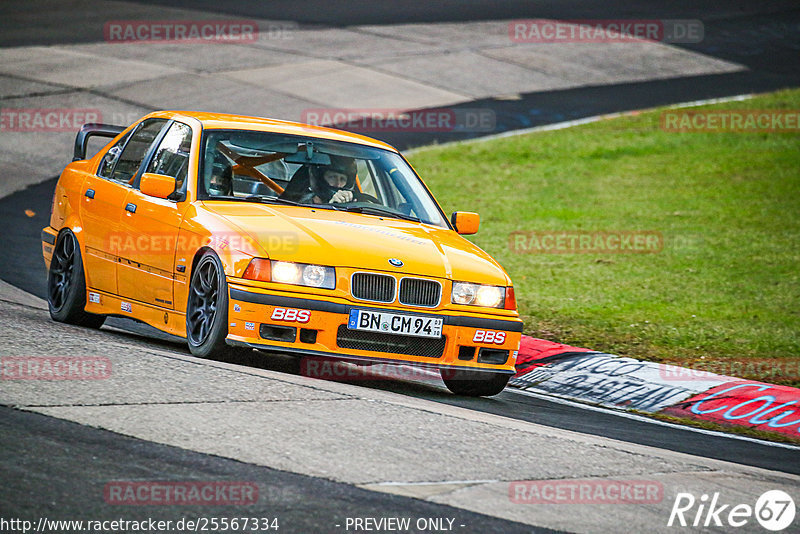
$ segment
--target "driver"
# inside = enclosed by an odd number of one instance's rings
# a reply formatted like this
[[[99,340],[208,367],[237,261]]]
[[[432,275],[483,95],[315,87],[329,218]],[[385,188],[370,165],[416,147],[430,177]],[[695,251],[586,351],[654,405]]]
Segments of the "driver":
[[[351,158],[332,155],[330,164],[326,166],[320,166],[312,171],[311,178],[311,189],[315,194],[315,202],[340,203],[351,202],[354,198],[354,190],[356,178],[356,162]]]
[[[292,179],[282,197],[300,203],[329,204],[353,202],[376,202],[375,198],[361,192],[355,187],[357,168],[355,160],[350,157],[330,155],[331,162],[327,165],[312,165],[301,168]]]

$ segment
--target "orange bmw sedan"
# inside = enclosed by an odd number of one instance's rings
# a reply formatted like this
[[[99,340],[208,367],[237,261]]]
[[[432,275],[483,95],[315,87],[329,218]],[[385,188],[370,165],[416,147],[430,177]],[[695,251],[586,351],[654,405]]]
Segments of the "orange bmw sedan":
[[[396,149],[377,140],[337,130],[277,120],[210,113],[163,111],[149,114],[127,128],[100,124],[85,124],[76,138],[74,158],[58,179],[49,225],[42,230],[43,255],[48,271],[48,302],[53,320],[97,328],[111,315],[130,317],[186,339],[192,354],[201,357],[224,357],[227,352],[256,349],[346,360],[360,364],[405,364],[439,369],[448,388],[458,395],[483,396],[500,393],[513,373],[522,330],[510,277],[494,259],[460,235],[477,233],[480,218],[475,213],[456,212],[448,219],[418,175]],[[86,159],[87,142],[94,136],[114,138],[93,157]]]

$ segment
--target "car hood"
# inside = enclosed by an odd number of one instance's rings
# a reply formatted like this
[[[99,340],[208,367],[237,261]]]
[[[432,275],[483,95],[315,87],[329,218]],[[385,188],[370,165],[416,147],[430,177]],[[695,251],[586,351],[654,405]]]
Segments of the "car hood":
[[[481,249],[451,230],[400,219],[322,209],[312,210],[304,207],[278,206],[239,202],[204,202],[205,209],[227,220],[259,244],[271,259],[292,261],[378,271],[397,272],[498,285],[509,285],[510,281],[501,266]],[[391,265],[388,259],[400,259],[404,265],[398,268]]]

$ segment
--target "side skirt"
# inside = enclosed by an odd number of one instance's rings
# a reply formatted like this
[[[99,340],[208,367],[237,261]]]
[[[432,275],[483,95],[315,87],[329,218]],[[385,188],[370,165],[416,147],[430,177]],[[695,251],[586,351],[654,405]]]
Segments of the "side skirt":
[[[185,313],[158,307],[130,299],[123,298],[87,287],[86,303],[85,310],[91,313],[131,318],[145,323],[161,331],[180,337],[185,337]]]

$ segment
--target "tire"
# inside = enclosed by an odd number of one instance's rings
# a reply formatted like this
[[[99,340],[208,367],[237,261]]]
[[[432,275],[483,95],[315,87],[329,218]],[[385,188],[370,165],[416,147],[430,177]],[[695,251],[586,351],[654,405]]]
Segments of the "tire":
[[[232,356],[247,353],[250,349],[229,347],[225,341],[228,329],[228,289],[224,270],[220,260],[213,252],[206,252],[199,260],[192,274],[187,305],[186,322],[186,336],[190,351],[195,357],[222,359]]]
[[[440,372],[443,380],[448,388],[453,394],[473,397],[490,396],[496,395],[503,391],[512,375],[510,374],[479,371],[442,369]]]
[[[100,328],[105,320],[105,316],[85,312],[86,298],[86,283],[79,243],[71,231],[65,230],[58,237],[48,273],[48,306],[50,315],[53,320],[60,322],[93,328]]]

